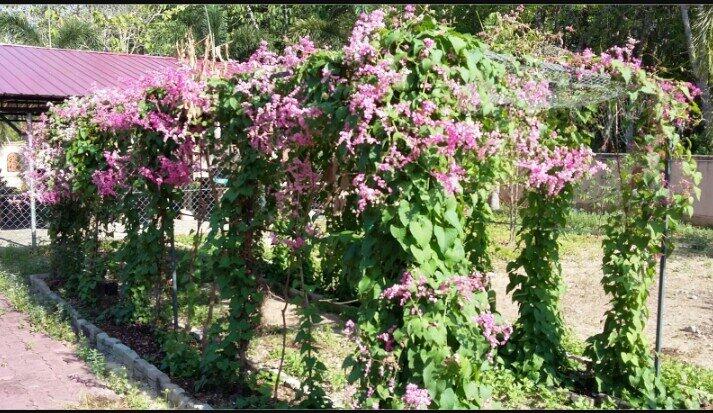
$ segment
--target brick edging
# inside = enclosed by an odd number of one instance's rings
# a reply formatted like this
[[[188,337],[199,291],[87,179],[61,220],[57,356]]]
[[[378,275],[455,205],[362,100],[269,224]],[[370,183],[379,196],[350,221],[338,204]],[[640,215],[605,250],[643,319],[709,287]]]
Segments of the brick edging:
[[[70,318],[72,328],[77,337],[83,336],[87,338],[89,346],[112,358],[117,363],[125,367],[129,376],[148,385],[160,395],[167,394],[168,401],[174,407],[186,409],[213,410],[210,405],[197,402],[181,387],[171,382],[169,377],[155,366],[143,359],[135,352],[119,340],[110,336],[92,323],[81,317],[77,311],[56,293],[50,290],[44,280],[50,274],[35,274],[28,277],[33,290],[41,295],[43,299],[53,302],[60,308],[66,311]]]

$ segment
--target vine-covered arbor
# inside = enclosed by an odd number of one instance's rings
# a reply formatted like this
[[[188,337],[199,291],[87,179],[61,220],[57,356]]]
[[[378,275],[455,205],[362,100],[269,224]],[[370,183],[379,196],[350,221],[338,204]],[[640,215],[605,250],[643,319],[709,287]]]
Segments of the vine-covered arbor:
[[[497,53],[481,39],[455,31],[409,9],[404,19],[380,10],[362,15],[342,50],[319,49],[307,38],[277,54],[262,45],[251,58],[207,79],[193,77],[189,70],[173,70],[129,83],[121,90],[106,90],[54,107],[43,121],[42,137],[33,148],[34,179],[38,197],[53,208],[52,236],[56,268],[70,289],[91,302],[99,282],[109,275],[118,279],[123,297],[111,314],[119,321],[170,325],[165,297],[178,290],[189,315],[205,290],[210,308],[198,349],[202,386],[225,386],[246,381],[248,345],[260,320],[259,307],[268,284],[262,235],[271,233],[273,256],[281,257],[280,281],[301,291],[298,339],[304,386],[300,395],[306,405],[321,406],[330,403],[324,391],[325,367],[317,356],[313,328],[319,317],[311,295],[318,281],[312,260],[316,250],[358,301],[358,319],[348,321],[345,332],[356,341],[356,351],[344,361],[363,407],[481,408],[488,397],[487,374],[492,369],[507,368],[538,383],[568,385],[573,367],[564,350],[565,326],[558,307],[562,290],[558,238],[568,216],[576,183],[602,168],[587,145],[596,131],[599,103],[619,97],[627,108],[636,108],[626,158],[615,173],[622,181],[617,206],[605,223],[603,287],[613,300],[603,332],[588,341],[593,388],[627,397],[633,404],[660,405],[666,397],[655,384],[651,357],[643,337],[647,295],[658,255],[666,252],[665,228],[690,210],[698,173],[677,131],[691,121],[692,96],[688,85],[668,82],[646,72],[632,55],[633,46],[616,47],[601,55],[569,53],[552,57]],[[488,223],[492,215],[486,199],[496,185],[516,181],[527,185],[521,208],[520,253],[508,266],[509,288],[519,306],[519,318],[512,327],[502,322],[490,282],[493,275],[489,249]],[[197,235],[182,277],[173,277],[169,254],[175,210],[170,208],[198,169],[206,173],[217,203],[205,239]],[[127,236],[113,251],[101,252],[100,229],[116,218],[127,228]],[[682,158],[689,187],[674,191],[661,174],[670,157]],[[149,197],[148,215],[141,216],[132,207],[138,195]],[[214,186],[217,170],[227,179],[226,189]],[[212,311],[222,301],[230,302],[225,312]]]

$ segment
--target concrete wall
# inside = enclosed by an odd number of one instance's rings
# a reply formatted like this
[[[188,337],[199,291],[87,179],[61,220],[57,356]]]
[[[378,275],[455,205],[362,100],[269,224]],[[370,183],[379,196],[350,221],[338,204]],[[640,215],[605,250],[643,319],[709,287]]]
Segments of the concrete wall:
[[[616,163],[617,157],[622,155],[601,153],[596,155],[597,159],[609,166],[609,172],[599,172],[593,177],[581,183],[575,195],[575,204],[580,208],[587,210],[603,210],[605,197],[617,190],[618,179],[611,175],[616,171]],[[693,157],[696,161],[698,170],[702,175],[699,187],[701,191],[700,197],[694,204],[694,213],[690,220],[695,225],[713,226],[713,156],[698,155]],[[522,187],[514,188],[504,186],[500,190],[500,201],[505,204],[509,204],[512,192],[517,200],[522,194]],[[671,185],[680,185],[681,177],[680,163],[674,161],[671,176]]]
[[[0,176],[7,182],[7,186],[14,188],[22,188],[22,183],[21,172],[16,167],[18,166],[16,161],[22,154],[25,144],[24,142],[18,141],[4,143],[0,149]],[[10,159],[12,165],[8,169],[8,159]],[[10,171],[10,169],[15,169],[14,171]]]
[[[699,186],[701,190],[701,194],[700,199],[694,205],[694,213],[691,221],[696,224],[703,225],[713,226],[713,156],[695,156],[698,170],[703,175]],[[673,178],[680,177],[680,169],[673,168]]]
[[[586,209],[598,209],[605,194],[615,192],[618,180],[611,175],[616,169],[617,157],[622,155],[610,154],[597,154],[597,159],[609,166],[610,172],[600,172],[590,179],[582,183],[577,193],[577,205]],[[694,224],[700,225],[713,226],[713,156],[703,156],[694,156],[698,169],[702,176],[699,186],[701,190],[700,198],[694,202],[694,213],[690,220]],[[671,176],[671,185],[676,186],[681,185],[682,172],[680,162],[673,161]]]

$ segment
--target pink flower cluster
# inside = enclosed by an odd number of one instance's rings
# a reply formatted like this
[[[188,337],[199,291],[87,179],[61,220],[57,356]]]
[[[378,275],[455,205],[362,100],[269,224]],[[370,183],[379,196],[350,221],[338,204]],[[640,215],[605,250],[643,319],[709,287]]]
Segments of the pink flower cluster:
[[[449,170],[445,173],[441,172],[432,172],[431,174],[440,182],[444,189],[446,193],[451,194],[462,192],[462,189],[460,185],[460,180],[466,176],[466,171],[456,163],[452,162],[449,166]]]
[[[125,165],[128,158],[127,156],[121,156],[115,151],[105,151],[103,155],[109,169],[103,170],[96,170],[92,175],[92,181],[97,188],[97,189],[101,197],[116,196],[116,188],[120,186],[124,187],[126,186],[124,182],[126,178]]]
[[[579,148],[571,148],[557,147],[553,151],[541,150],[531,159],[518,162],[518,166],[528,171],[529,183],[530,187],[545,189],[549,195],[556,195],[569,183],[579,180],[585,176],[592,175],[605,168],[604,164],[594,161],[593,154],[590,148],[583,146]]]
[[[406,405],[410,409],[426,409],[430,405],[432,401],[429,394],[428,390],[420,388],[416,385],[411,383],[406,386],[406,390],[402,400]]]
[[[641,68],[642,60],[634,56],[634,49],[638,41],[629,37],[625,46],[613,46],[606,51],[601,53],[596,60],[593,58],[597,57],[590,48],[584,49],[580,54],[575,54],[571,65],[574,69],[574,75],[579,81],[587,74],[592,72],[613,71],[612,63],[616,61],[622,63],[631,69],[635,71]]]
[[[489,283],[489,275],[476,271],[466,276],[452,276],[440,284],[439,291],[443,294],[447,293],[451,288],[455,288],[461,298],[467,301],[471,300],[474,292],[479,291],[485,291],[487,286]]]
[[[388,188],[385,181],[377,175],[374,176],[376,187],[371,187],[366,184],[366,175],[360,172],[352,181],[352,185],[356,188],[357,194],[359,198],[358,202],[357,211],[361,212],[366,208],[368,204],[377,204],[382,197],[388,192],[390,192],[390,188]]]
[[[489,354],[492,358],[493,351],[496,347],[505,345],[513,331],[512,326],[508,325],[495,325],[495,316],[491,313],[484,313],[475,317],[474,321],[481,327],[483,336],[487,339],[491,347]]]
[[[474,293],[478,291],[485,291],[490,279],[491,274],[483,274],[477,271],[466,276],[454,275],[441,282],[435,290],[429,286],[426,280],[422,275],[417,282],[409,271],[403,273],[400,283],[395,284],[387,288],[381,293],[380,298],[391,301],[392,300],[399,299],[398,304],[403,307],[409,300],[413,298],[417,300],[424,298],[429,302],[435,302],[438,296],[444,296],[450,293],[454,288],[458,295],[466,301],[470,301]]]
[[[427,284],[426,280],[422,275],[416,283],[411,273],[406,270],[403,274],[399,284],[395,284],[381,292],[381,298],[388,300],[399,299],[399,305],[404,306],[408,300],[415,296],[416,299],[423,298],[427,298],[429,302],[434,302],[436,300],[434,292]]]
[[[392,352],[395,346],[395,342],[393,337],[393,333],[397,326],[391,326],[388,330],[377,335],[377,339],[381,340],[383,342],[385,350],[388,352]]]
[[[362,13],[356,23],[353,29],[347,45],[343,48],[347,61],[362,63],[367,60],[376,56],[377,51],[371,44],[371,35],[378,30],[385,27],[384,19],[385,13],[381,10],[377,10],[371,13]]]
[[[353,338],[355,335],[356,330],[356,326],[354,322],[351,319],[346,322],[344,330],[341,332],[348,338]]]
[[[508,87],[515,91],[515,98],[525,110],[539,109],[547,106],[549,100],[552,94],[549,85],[549,81],[545,79],[538,80],[526,79],[511,75],[506,78]]]

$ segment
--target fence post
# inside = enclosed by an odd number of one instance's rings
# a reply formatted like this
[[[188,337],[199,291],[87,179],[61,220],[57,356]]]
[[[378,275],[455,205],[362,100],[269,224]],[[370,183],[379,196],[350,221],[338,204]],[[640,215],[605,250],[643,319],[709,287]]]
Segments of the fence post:
[[[668,213],[665,217],[662,240],[661,249],[660,267],[658,295],[657,326],[656,335],[655,358],[655,373],[658,378],[660,372],[660,354],[662,346],[663,320],[665,289],[665,273],[667,249],[668,225]],[[664,174],[665,186],[669,188],[670,175],[671,171],[671,147],[666,151],[666,160]]]
[[[174,330],[178,330],[178,313],[177,290],[177,264],[175,246],[175,219],[171,226],[171,241],[170,250],[172,269],[172,302],[173,316]]]
[[[31,232],[31,244],[33,248],[36,247],[36,202],[34,190],[34,177],[29,180],[30,204]],[[33,145],[32,120],[32,114],[27,113],[27,146],[31,149]],[[34,158],[30,156],[29,167],[31,174],[34,170]]]

